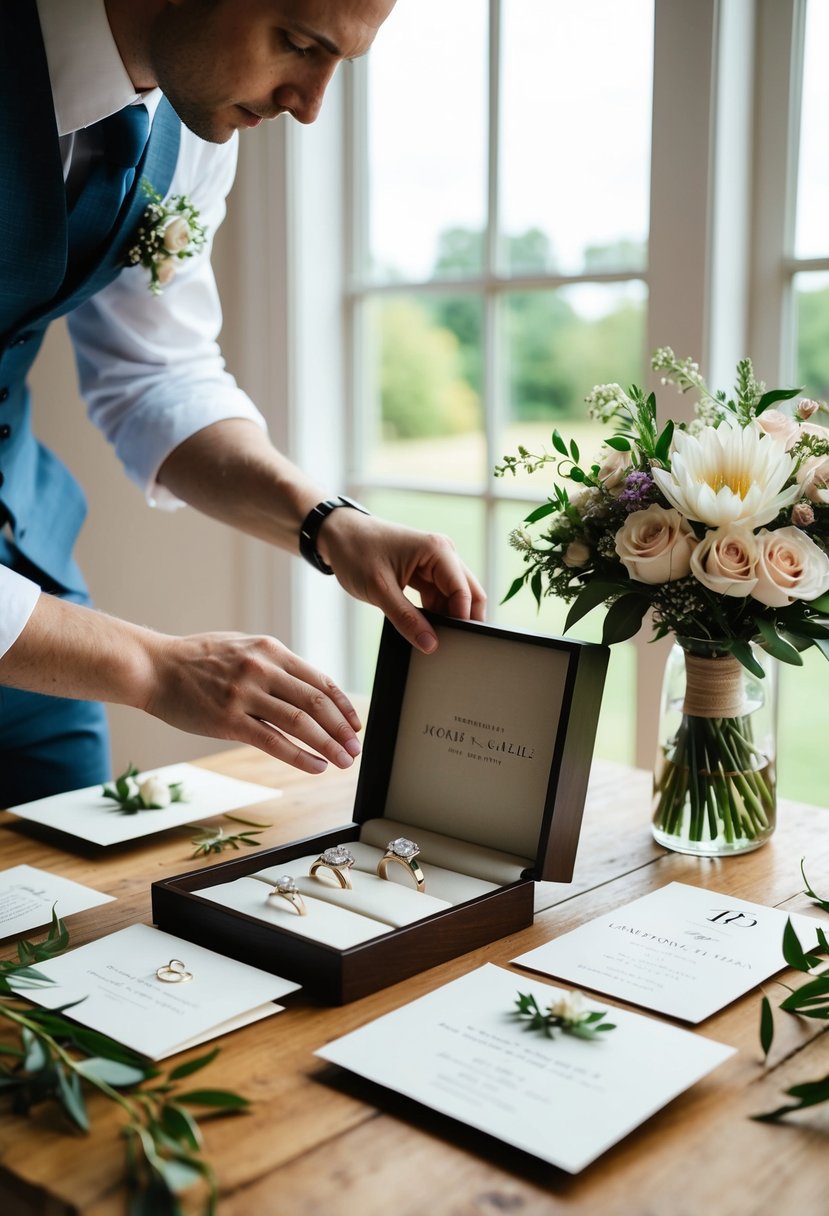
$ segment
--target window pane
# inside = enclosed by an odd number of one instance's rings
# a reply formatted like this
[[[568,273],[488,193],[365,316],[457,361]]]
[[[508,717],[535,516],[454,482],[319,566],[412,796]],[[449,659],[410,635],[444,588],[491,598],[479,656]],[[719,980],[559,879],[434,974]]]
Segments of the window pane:
[[[824,0],[808,0],[806,22],[796,218],[795,253],[797,257],[826,256],[829,251],[829,236],[825,219],[829,211],[829,160],[826,154],[826,134],[829,127],[829,75],[826,71],[826,49],[829,44],[829,4]]]
[[[475,297],[422,293],[375,296],[365,307],[369,366],[374,368],[374,387],[368,391],[361,456],[361,471],[388,482],[480,484],[486,476],[481,397],[482,301]]]
[[[798,385],[802,385],[807,395],[822,401],[829,400],[829,316],[829,273],[800,273],[794,277],[794,291],[797,331],[796,360],[796,379]],[[829,425],[829,415],[821,413],[820,419],[824,425]]]
[[[644,268],[649,212],[653,0],[503,0],[501,152],[501,188],[502,254],[508,269],[519,272],[556,270],[569,273]]]
[[[503,541],[496,549],[495,587],[489,589],[491,604],[489,617],[494,623],[538,633],[597,642],[601,640],[601,609],[583,618],[569,635],[564,635],[564,624],[569,605],[557,598],[544,598],[539,611],[531,592],[524,590],[506,604],[500,602],[514,578],[523,572],[524,566],[519,554],[508,545],[509,534],[537,502],[500,504],[496,511],[497,534]],[[598,757],[623,763],[633,763],[635,752],[635,649],[631,643],[612,646],[595,748]]]
[[[369,265],[363,272],[381,279],[419,279],[431,276],[439,259],[439,234],[458,228],[472,235],[465,253],[469,269],[480,270],[486,195],[487,46],[488,0],[420,0],[398,5],[382,29],[368,61]],[[445,276],[457,272],[449,262],[438,272]]]
[[[558,427],[566,438],[575,438],[586,459],[595,453],[608,429],[587,419],[584,397],[597,384],[616,382],[625,386],[644,383],[645,370],[644,345],[646,294],[644,283],[634,281],[621,284],[581,284],[553,290],[509,294],[505,300],[504,328],[506,397],[501,452],[513,454],[520,443],[534,453],[549,449],[551,428]],[[525,482],[537,495],[543,474],[528,475],[520,473],[499,483],[506,488]]]

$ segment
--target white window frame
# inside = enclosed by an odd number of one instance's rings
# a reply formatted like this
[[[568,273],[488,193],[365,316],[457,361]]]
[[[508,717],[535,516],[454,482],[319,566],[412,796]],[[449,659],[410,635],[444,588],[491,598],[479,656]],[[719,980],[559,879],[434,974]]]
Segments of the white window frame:
[[[669,343],[681,354],[695,354],[711,383],[730,385],[736,360],[751,351],[762,378],[779,381],[790,317],[792,195],[795,124],[791,84],[797,73],[802,0],[655,0],[650,240],[646,281],[648,289],[647,351]],[[239,251],[233,332],[245,334],[241,378],[266,411],[275,441],[330,493],[370,491],[378,482],[355,476],[361,434],[357,403],[366,393],[356,306],[364,292],[347,267],[348,248],[359,250],[365,209],[357,187],[365,177],[365,143],[353,137],[366,103],[359,70],[348,66],[334,79],[319,122],[311,128],[280,122],[243,140],[234,223]],[[268,628],[346,685],[351,684],[349,601],[332,583],[298,563],[263,557],[261,545],[243,553],[241,578],[252,607],[245,627]],[[665,649],[637,642],[636,762],[651,767],[656,729],[657,695]],[[491,301],[504,284],[491,270],[482,283],[489,339],[496,321]],[[497,208],[497,148],[490,148],[489,208]],[[491,484],[452,490],[483,496],[490,517],[497,502]],[[658,392],[662,411],[678,415],[684,400]],[[486,386],[498,381],[492,353],[485,370]],[[425,285],[424,290],[456,290],[454,283]],[[502,538],[490,535],[489,565]],[[490,18],[497,19],[501,0],[490,0]],[[490,117],[497,112],[498,97],[490,96]],[[498,54],[497,39],[490,49],[491,67]],[[551,276],[551,287],[572,280]],[[494,601],[503,589],[488,587]],[[778,170],[785,153],[787,172]]]

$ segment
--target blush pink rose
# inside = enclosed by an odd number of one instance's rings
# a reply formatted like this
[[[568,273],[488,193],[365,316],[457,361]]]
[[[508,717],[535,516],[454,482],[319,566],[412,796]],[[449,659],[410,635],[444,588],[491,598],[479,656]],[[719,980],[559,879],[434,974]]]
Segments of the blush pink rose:
[[[692,573],[703,586],[715,593],[743,599],[753,592],[757,582],[756,566],[758,555],[758,545],[751,528],[734,524],[722,528],[709,530],[692,554],[690,564]]]
[[[185,219],[179,216],[171,220],[164,230],[163,243],[166,250],[173,254],[183,251],[190,244],[191,236],[189,227]]]
[[[563,555],[563,561],[566,566],[572,568],[578,568],[583,566],[589,561],[591,554],[590,548],[583,541],[574,541],[569,543]]]
[[[776,409],[767,409],[757,416],[757,423],[762,431],[781,442],[785,450],[789,451],[799,439],[801,430],[798,421]]]
[[[624,525],[615,535],[616,551],[631,577],[640,582],[653,585],[684,578],[689,572],[692,551],[697,542],[690,524],[675,508],[664,508],[657,504],[651,504],[647,509],[633,512],[627,518]]]
[[[796,473],[796,478],[805,497],[816,503],[829,504],[829,456],[808,456],[800,465]]]
[[[772,608],[783,607],[797,600],[810,601],[829,591],[829,557],[815,542],[797,527],[786,527],[771,531],[763,530],[758,536],[757,584],[751,593],[756,600]]]

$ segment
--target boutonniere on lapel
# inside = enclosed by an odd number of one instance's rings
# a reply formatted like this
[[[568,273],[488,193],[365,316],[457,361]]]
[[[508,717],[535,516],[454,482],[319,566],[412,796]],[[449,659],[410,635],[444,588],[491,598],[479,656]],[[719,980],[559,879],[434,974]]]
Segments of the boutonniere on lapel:
[[[206,229],[199,221],[199,212],[186,195],[171,196],[165,201],[145,178],[141,184],[149,200],[141,219],[135,242],[126,255],[128,266],[143,265],[150,273],[149,291],[157,297],[175,275],[179,260],[191,257],[201,249],[206,240]]]

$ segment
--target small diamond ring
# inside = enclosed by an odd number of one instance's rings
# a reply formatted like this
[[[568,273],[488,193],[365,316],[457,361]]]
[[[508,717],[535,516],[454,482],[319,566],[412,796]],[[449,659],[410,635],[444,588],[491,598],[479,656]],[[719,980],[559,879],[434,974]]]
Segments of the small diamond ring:
[[[309,876],[318,877],[317,872],[320,868],[329,869],[336,877],[341,888],[350,890],[352,885],[347,871],[354,865],[355,859],[352,853],[342,845],[326,848],[310,867]]]
[[[420,847],[414,842],[406,838],[400,837],[390,841],[383,856],[377,867],[377,873],[383,879],[388,879],[387,869],[390,863],[401,865],[415,880],[416,890],[421,893],[425,891],[425,881],[424,876],[416,859],[420,851]]]

